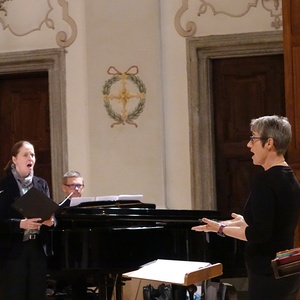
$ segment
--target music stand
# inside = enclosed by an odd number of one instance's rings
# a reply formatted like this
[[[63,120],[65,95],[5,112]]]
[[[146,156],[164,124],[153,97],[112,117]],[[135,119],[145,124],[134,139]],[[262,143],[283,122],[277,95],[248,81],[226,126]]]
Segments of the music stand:
[[[142,266],[140,269],[122,274],[123,278],[132,278],[156,281],[172,284],[173,290],[173,295],[175,291],[175,296],[174,300],[184,300],[186,296],[186,292],[190,294],[190,299],[193,299],[194,294],[197,289],[195,283],[204,282],[209,279],[223,275],[223,267],[221,263],[212,264],[205,262],[170,260],[159,259]],[[205,293],[203,293],[204,298],[205,300]]]

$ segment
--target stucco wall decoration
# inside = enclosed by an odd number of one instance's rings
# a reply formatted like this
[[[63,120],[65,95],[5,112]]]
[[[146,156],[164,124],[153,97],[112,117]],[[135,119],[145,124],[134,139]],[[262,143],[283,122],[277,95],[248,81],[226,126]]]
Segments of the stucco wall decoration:
[[[55,30],[55,20],[50,16],[54,9],[50,0],[26,0],[26,4],[24,7],[24,0],[0,0],[0,23],[2,26],[3,30],[7,30],[14,35],[20,37],[28,35],[36,31],[41,31],[43,25],[50,29]],[[56,41],[59,46],[64,48],[70,46],[75,41],[77,34],[77,26],[74,20],[69,16],[68,7],[68,2],[65,0],[56,0],[55,4],[57,3],[62,9],[62,19],[69,27],[67,31],[70,32],[69,37],[67,33],[62,30],[57,32],[56,37]],[[59,23],[60,19],[56,21]]]
[[[126,71],[122,73],[114,67],[110,66],[106,73],[113,76],[104,83],[103,90],[102,89],[104,105],[109,117],[115,120],[111,125],[111,127],[121,124],[125,125],[126,123],[131,125],[138,126],[134,120],[136,120],[144,110],[146,99],[146,88],[143,82],[137,75],[139,70],[137,66],[132,66]]]
[[[197,28],[196,17],[199,17],[210,11],[212,12],[214,16],[221,14],[234,18],[240,18],[248,14],[250,10],[258,7],[261,3],[262,8],[268,12],[270,17],[274,20],[270,22],[272,28],[279,29],[282,27],[282,0],[238,0],[240,1],[232,0],[200,0],[200,5],[197,11],[190,12],[190,11],[195,9],[188,5],[190,0],[182,0],[182,4],[175,16],[175,20],[174,21],[176,30],[181,36],[186,37],[190,37],[196,35]],[[193,16],[193,20],[186,22],[186,29],[181,25],[182,17],[188,12]]]

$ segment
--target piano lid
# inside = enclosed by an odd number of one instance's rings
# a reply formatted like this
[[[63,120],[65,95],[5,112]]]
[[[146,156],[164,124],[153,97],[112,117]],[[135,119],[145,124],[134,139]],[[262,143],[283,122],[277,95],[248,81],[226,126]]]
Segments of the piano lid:
[[[200,224],[203,217],[216,218],[220,216],[219,211],[211,210],[197,210],[175,209],[156,209],[156,204],[147,203],[143,203],[137,200],[124,200],[120,201],[116,200],[117,201],[100,201],[86,202],[74,207],[69,207],[61,209],[57,215],[58,219],[71,220],[71,219],[78,220],[95,220],[109,222],[109,221],[128,222],[132,223],[135,222],[163,222],[172,223],[181,222],[195,224]]]

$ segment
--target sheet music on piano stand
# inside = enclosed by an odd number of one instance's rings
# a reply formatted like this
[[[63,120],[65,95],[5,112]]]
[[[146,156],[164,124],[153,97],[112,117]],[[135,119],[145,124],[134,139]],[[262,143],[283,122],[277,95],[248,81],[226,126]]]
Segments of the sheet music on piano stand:
[[[70,206],[76,206],[82,203],[89,202],[100,201],[112,201],[133,200],[137,200],[141,201],[143,199],[143,195],[139,194],[135,194],[131,195],[124,194],[122,195],[109,195],[105,196],[87,197],[73,197],[71,201]]]
[[[71,199],[70,206],[70,207],[79,205],[79,204],[87,202],[91,202],[95,201],[95,197],[74,197]]]
[[[101,196],[97,196],[95,200],[95,201],[99,201],[116,200],[137,200],[142,201],[143,197],[143,195],[139,194],[122,194],[120,195],[115,195]]]

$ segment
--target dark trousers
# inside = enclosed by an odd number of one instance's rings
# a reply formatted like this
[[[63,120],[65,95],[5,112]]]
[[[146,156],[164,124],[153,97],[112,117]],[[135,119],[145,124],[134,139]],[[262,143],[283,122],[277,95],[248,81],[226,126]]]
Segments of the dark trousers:
[[[46,257],[42,247],[38,240],[31,240],[24,242],[22,254],[16,258],[10,259],[7,260],[3,269],[4,273],[4,290],[5,300],[45,300],[47,268]]]
[[[248,271],[248,278],[249,282],[248,291],[248,300],[265,300],[269,299],[276,300],[297,300],[297,295],[299,288],[300,279],[299,274],[286,277],[278,279],[275,278],[273,274],[267,275],[260,275],[254,274]]]

